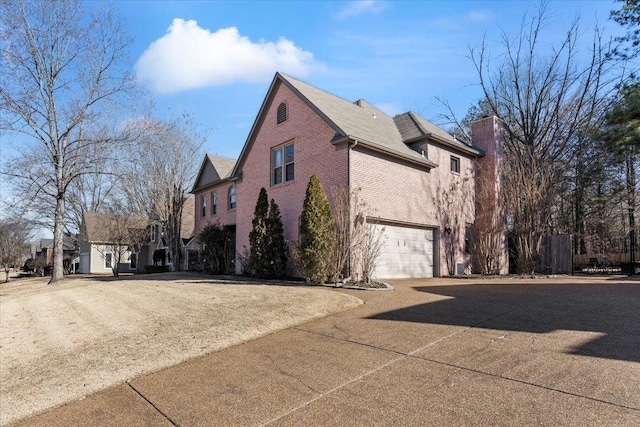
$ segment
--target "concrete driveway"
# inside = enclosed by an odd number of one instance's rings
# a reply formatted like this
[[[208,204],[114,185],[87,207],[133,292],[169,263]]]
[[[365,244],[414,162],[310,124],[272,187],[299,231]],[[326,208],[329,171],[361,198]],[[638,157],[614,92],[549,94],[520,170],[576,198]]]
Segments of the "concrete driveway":
[[[220,425],[540,425],[576,425],[640,426],[640,282],[620,277],[517,280],[454,280],[394,281],[395,292],[365,292],[335,290],[362,298],[366,304],[134,379],[32,418],[19,425],[34,426],[65,425],[170,425],[189,426]]]
[[[73,277],[53,286],[47,285],[47,278],[18,280],[0,285],[0,426],[140,376],[302,323],[362,304],[357,298],[318,287],[294,286],[287,287],[269,286],[247,282],[219,281],[207,276],[182,273],[113,277]]]

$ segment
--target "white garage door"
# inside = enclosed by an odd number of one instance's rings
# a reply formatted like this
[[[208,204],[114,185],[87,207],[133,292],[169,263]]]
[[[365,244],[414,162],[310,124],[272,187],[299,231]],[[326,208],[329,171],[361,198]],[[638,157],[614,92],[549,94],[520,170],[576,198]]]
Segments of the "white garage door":
[[[384,246],[381,253],[374,276],[380,278],[410,278],[433,277],[434,273],[434,238],[432,229],[406,227],[377,224],[370,224],[378,231],[384,233]]]

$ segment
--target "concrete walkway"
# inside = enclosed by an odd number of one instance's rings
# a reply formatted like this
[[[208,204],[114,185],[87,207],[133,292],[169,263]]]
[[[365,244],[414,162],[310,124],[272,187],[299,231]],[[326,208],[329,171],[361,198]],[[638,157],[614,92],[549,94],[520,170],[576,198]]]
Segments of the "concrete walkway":
[[[395,292],[346,291],[366,301],[362,306],[209,355],[138,378],[23,421],[20,426],[85,425],[106,426],[309,425],[511,425],[575,425],[640,426],[640,282],[623,278],[582,279],[490,280],[434,280],[392,282]]]

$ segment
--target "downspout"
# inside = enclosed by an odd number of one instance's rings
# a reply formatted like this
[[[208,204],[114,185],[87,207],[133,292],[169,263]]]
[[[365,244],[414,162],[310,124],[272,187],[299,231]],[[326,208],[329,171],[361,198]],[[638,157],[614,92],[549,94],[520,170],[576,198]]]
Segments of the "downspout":
[[[347,186],[349,193],[349,208],[351,204],[351,150],[356,147],[359,142],[356,138],[351,146],[347,141],[348,148],[348,161],[347,168],[348,166],[347,175]],[[349,255],[348,276],[351,277],[352,275],[352,256],[351,252]],[[351,227],[353,223],[353,218],[351,218],[352,212],[350,207],[349,209],[349,222]],[[348,243],[351,245],[351,242]]]
[[[348,184],[349,190],[351,187],[351,150],[356,147],[358,143],[358,139],[354,139],[356,140],[353,140],[353,145],[348,145]]]

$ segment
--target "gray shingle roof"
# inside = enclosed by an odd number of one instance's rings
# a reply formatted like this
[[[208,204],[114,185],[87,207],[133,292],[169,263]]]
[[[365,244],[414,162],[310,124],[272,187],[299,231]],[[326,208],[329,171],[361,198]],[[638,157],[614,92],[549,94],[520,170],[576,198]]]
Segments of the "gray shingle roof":
[[[433,167],[435,164],[421,156],[422,155],[406,146],[393,118],[363,100],[353,103],[321,90],[315,87],[286,75],[280,74],[282,80],[286,83],[304,99],[310,104],[315,107],[317,112],[327,120],[340,136],[353,138],[369,145]]]
[[[429,137],[451,148],[473,155],[481,155],[483,152],[476,147],[470,146],[459,141],[446,131],[421,117],[413,112],[409,112],[396,116],[394,120],[405,142],[424,137]]]
[[[83,219],[86,233],[85,237],[87,242],[106,243],[110,243],[115,233],[120,232],[125,232],[125,229],[144,229],[147,225],[147,220],[141,216],[134,215],[127,218],[117,215],[94,212],[84,212]]]
[[[229,178],[232,172],[237,160],[235,159],[219,156],[211,154],[206,154],[212,164],[216,170],[221,180],[224,179]]]
[[[69,236],[65,234],[63,236],[63,250],[73,250],[75,247],[75,243],[72,237]],[[47,248],[53,248],[53,239],[41,239],[40,243],[39,244],[38,249]]]
[[[236,159],[229,158],[211,154],[206,154],[192,188],[191,193],[195,193],[195,192],[224,180],[230,178],[237,161]],[[209,162],[213,168],[213,171],[208,166]]]

